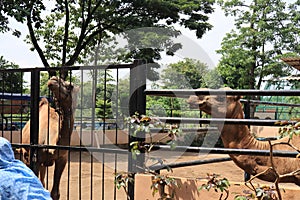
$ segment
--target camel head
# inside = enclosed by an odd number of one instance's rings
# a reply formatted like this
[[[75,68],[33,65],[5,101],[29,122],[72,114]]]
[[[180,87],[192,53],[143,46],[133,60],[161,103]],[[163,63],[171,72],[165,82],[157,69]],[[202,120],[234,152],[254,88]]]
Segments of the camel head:
[[[77,86],[75,86],[71,83],[60,78],[54,76],[48,80],[48,85],[49,89],[53,92],[55,100],[60,106],[66,108],[70,107],[71,104],[72,106],[72,110],[74,111],[77,104],[77,94],[79,91],[79,87]]]
[[[239,100],[241,96],[226,96],[226,90],[230,90],[230,88],[221,88],[221,90],[224,90],[224,94],[218,95],[208,94],[210,95],[198,95],[200,96],[192,95],[190,96],[187,101],[191,108],[197,108],[213,117],[220,118],[231,118],[235,117],[237,110],[237,108],[242,108],[242,106]]]

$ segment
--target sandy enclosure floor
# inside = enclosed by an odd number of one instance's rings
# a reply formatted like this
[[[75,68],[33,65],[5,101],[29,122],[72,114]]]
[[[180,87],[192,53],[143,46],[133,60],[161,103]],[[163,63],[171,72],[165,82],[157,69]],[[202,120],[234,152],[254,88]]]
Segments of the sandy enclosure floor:
[[[79,152],[74,152],[70,154],[70,162],[67,166],[63,174],[60,186],[61,190],[61,200],[68,199],[74,200],[79,199],[77,200],[102,199],[109,200],[114,199],[114,195],[119,200],[126,200],[126,196],[124,191],[115,189],[114,184],[114,173],[128,170],[127,169],[127,155],[120,155],[108,154],[96,153],[92,155],[88,152],[78,153]],[[244,172],[240,169],[231,161],[225,161],[227,162],[209,164],[173,169],[173,172],[168,172],[164,170],[160,173],[167,174],[178,177],[182,177],[194,179],[195,178],[205,178],[207,173],[212,173],[219,174],[223,177],[226,177],[231,183],[239,182],[243,182],[244,176]],[[166,163],[186,161],[197,160],[201,160],[213,158],[228,157],[227,155],[204,154],[206,155],[195,153],[186,153],[155,151],[152,156],[157,157],[161,157]],[[300,195],[300,190],[293,184],[280,184],[286,188],[293,188],[295,191],[290,192],[288,200],[299,199],[294,197]],[[48,188],[52,188],[52,179],[53,167],[49,167],[48,174]],[[256,181],[256,183],[266,184],[270,185],[271,184],[261,181]],[[150,188],[145,188],[145,190],[150,190]],[[116,158],[118,162],[114,162]],[[113,170],[116,166],[117,170]],[[143,200],[142,196],[139,200]],[[101,181],[104,180],[104,185]]]

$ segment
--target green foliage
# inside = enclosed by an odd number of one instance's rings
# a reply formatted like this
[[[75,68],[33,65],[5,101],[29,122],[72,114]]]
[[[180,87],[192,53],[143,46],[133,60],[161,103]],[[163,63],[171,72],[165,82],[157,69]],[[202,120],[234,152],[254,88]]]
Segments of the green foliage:
[[[138,59],[142,59],[145,64],[147,64],[147,79],[154,81],[159,79],[159,73],[154,70],[160,68],[160,65],[154,61],[161,59],[161,52],[165,50],[167,55],[171,55],[173,56],[176,51],[183,46],[179,43],[174,43],[173,39],[182,33],[170,27],[166,27],[162,25],[160,27],[148,27],[130,30],[123,33],[124,37],[127,39],[128,43],[124,48],[123,53],[118,56],[122,60],[126,59],[127,60]]]
[[[4,72],[0,72],[0,76],[1,84],[0,88],[2,93],[21,93],[25,92],[25,88],[23,88],[24,84],[23,86],[24,81],[23,80],[23,75],[25,75],[21,72],[9,72],[11,73],[6,72],[2,71]],[[18,69],[19,67],[19,66],[11,62],[7,61],[2,57],[4,56],[0,56],[0,68],[1,70],[10,69]]]
[[[92,72],[91,77],[92,77],[94,81],[96,78],[96,92],[95,90],[96,98],[96,111],[97,117],[102,118],[113,118],[112,103],[112,96],[115,89],[115,85],[113,82],[115,81],[112,75],[110,70],[94,70],[96,71]]]
[[[300,108],[298,107],[289,107],[288,109],[289,117],[290,119],[295,118],[297,118],[298,117],[300,112]],[[300,104],[300,97],[296,96],[292,96],[288,97],[285,97],[285,101],[288,103],[293,104]]]
[[[162,71],[162,75],[161,76],[163,84],[163,88],[174,89],[194,89],[207,86],[206,85],[204,75],[208,73],[208,66],[205,64],[197,60],[191,59],[186,58],[184,61],[180,61],[176,63],[170,64],[167,68]]]
[[[49,91],[47,83],[49,79],[50,78],[48,73],[44,72],[41,72],[40,75],[40,95],[43,96],[48,96]]]
[[[290,15],[290,12],[295,13],[290,7],[291,3],[288,7],[286,2],[281,0],[277,1],[269,0],[265,1],[259,0],[247,2],[239,0],[218,0],[226,14],[235,17],[235,28],[223,38],[221,49],[216,52],[222,55],[218,68],[218,72],[222,75],[224,83],[231,88],[250,89],[260,89],[263,78],[267,77],[271,79],[291,74],[291,68],[281,62],[280,58],[285,56],[284,54],[288,52],[298,53],[297,49],[299,37],[295,34],[291,34],[291,31],[295,31],[299,26]]]
[[[117,173],[115,176],[115,183],[118,189],[122,188],[123,187],[127,187],[128,183],[128,182],[132,182],[135,180],[128,175],[129,174],[121,173]]]
[[[298,120],[298,122],[294,124],[290,124],[286,121],[281,121],[277,123],[283,126],[284,127],[280,127],[279,132],[279,134],[281,138],[284,137],[289,136],[290,140],[291,138],[292,140],[293,136],[299,136],[300,134],[300,119],[298,118],[299,119],[295,119],[297,122]]]
[[[111,101],[107,100],[99,99],[96,102],[96,115],[98,118],[105,119],[109,119],[113,118],[112,106],[110,105],[112,105]]]
[[[255,191],[251,191],[247,190],[243,191],[244,194],[239,194],[235,196],[234,200],[248,200],[252,199],[259,200],[277,200],[278,198],[276,194],[276,189],[273,187],[268,186],[264,185],[265,186],[259,186],[255,188]]]
[[[151,116],[155,116],[166,117],[166,116],[173,117],[179,117],[183,115],[184,106],[186,106],[186,104],[185,100],[176,98],[164,97],[155,97],[147,96],[146,107],[148,108],[147,113],[147,115]]]
[[[30,48],[38,53],[44,66],[49,67],[55,65],[69,66],[84,62],[95,49],[96,46],[115,35],[126,32],[128,30],[144,27],[162,27],[161,22],[165,22],[164,27],[168,27],[172,29],[173,25],[178,24],[195,31],[197,37],[201,38],[212,27],[208,22],[208,15],[212,13],[214,1],[205,1],[199,0],[195,1],[183,0],[177,1],[155,0],[156,1],[136,0],[123,1],[119,0],[113,1],[108,0],[100,1],[93,0],[89,1],[51,1],[51,3],[47,1],[11,0],[2,0],[0,4],[0,14],[1,32],[11,31],[15,36],[20,36],[20,32],[11,28],[8,20],[9,16],[21,23],[26,23],[29,31],[27,42],[33,46]],[[156,57],[158,52],[154,49],[146,49],[138,48],[136,53]],[[150,35],[150,38],[154,38],[159,39],[159,37]],[[172,44],[169,48],[175,48]],[[134,41],[132,37],[130,41]]]
[[[113,93],[115,89],[114,79],[111,74],[109,70],[95,70],[88,73],[89,78],[88,81],[83,81],[81,85],[82,95],[79,96],[78,102],[79,106],[77,106],[83,109],[81,111],[84,117],[92,117],[92,109],[90,108],[96,107],[95,111],[96,117],[101,118],[113,118],[113,107],[112,103]],[[77,79],[73,80],[77,82]]]
[[[181,134],[181,129],[175,124],[165,124],[163,123],[159,120],[153,117],[153,118],[148,117],[143,115],[141,117],[137,112],[136,114],[127,119],[127,124],[128,122],[132,132],[133,130],[132,135],[133,137],[137,137],[139,133],[143,132],[150,135],[150,143],[149,147],[146,147],[144,143],[136,141],[134,141],[130,143],[132,155],[135,160],[139,154],[140,155],[141,151],[146,151],[146,153],[149,153],[155,143],[153,142],[152,141],[151,128],[159,128],[163,130],[167,130],[168,131],[168,135],[167,136],[163,136],[158,142],[163,140],[167,138],[170,140],[169,144],[172,150],[177,145],[176,140],[179,134]]]
[[[129,78],[123,78],[125,79],[120,79],[118,85],[118,93],[113,93],[112,97],[113,101],[111,102],[115,103],[111,106],[116,110],[117,110],[117,106],[119,111],[117,114],[119,115],[118,118],[122,118],[124,119],[129,116],[129,109],[128,107],[129,103],[130,87],[130,83]],[[117,101],[117,104],[116,103]]]
[[[215,69],[210,70],[206,64],[198,60],[186,58],[182,61],[168,65],[161,73],[161,85],[157,85],[154,87],[158,88],[160,87],[164,89],[194,89],[203,87],[218,88],[223,86],[222,82],[218,73]],[[146,106],[147,108],[147,115],[151,116],[170,117],[191,117],[195,115],[190,109],[185,99],[165,97],[151,96],[147,96]],[[199,113],[197,110],[197,114]]]
[[[128,188],[128,184],[131,183],[133,184],[134,183],[134,179],[132,174],[123,172],[119,172],[121,173],[116,173],[115,175],[115,179],[114,183],[117,188],[118,189],[119,189],[123,188],[126,194],[127,194],[127,198],[129,199],[127,188]]]
[[[175,178],[170,177],[166,175],[160,175],[158,174],[154,176],[152,180],[152,186],[151,184],[152,194],[153,196],[157,193],[159,192],[161,197],[160,196],[159,200],[164,200],[173,199],[175,196],[175,188],[179,187],[178,186],[177,181]],[[170,194],[165,193],[165,186],[168,186],[172,188],[172,193]]]
[[[138,155],[142,154],[141,153],[140,149],[142,148],[139,146],[139,142],[137,141],[133,141],[135,142],[131,142],[130,144],[132,156],[132,159],[136,160]]]
[[[204,190],[210,191],[210,189],[212,189],[216,192],[220,191],[221,193],[221,195],[220,200],[222,196],[225,191],[226,195],[224,199],[227,199],[229,194],[229,190],[228,189],[230,185],[229,180],[225,178],[219,179],[219,175],[215,174],[207,174],[206,180],[207,178],[207,183],[205,184],[201,184],[203,185],[198,188],[198,190],[206,189]]]
[[[204,74],[204,78],[205,86],[212,89],[217,89],[221,87],[225,87],[224,86],[223,80],[217,68],[212,68],[214,69],[210,69],[207,74]]]

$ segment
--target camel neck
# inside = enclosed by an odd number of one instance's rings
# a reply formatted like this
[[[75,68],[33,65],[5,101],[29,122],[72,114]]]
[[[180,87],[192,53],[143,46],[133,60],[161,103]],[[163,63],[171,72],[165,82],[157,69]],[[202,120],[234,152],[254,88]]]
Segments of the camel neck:
[[[62,138],[69,138],[72,132],[73,128],[74,120],[73,116],[73,112],[71,106],[70,107],[60,106],[60,104],[57,108],[57,112],[59,113],[60,119],[60,132],[64,134],[61,135]]]
[[[226,124],[222,127],[218,127],[221,132],[221,138],[225,147],[228,148],[252,148],[257,145],[257,141],[250,133],[249,129],[247,125],[238,125]],[[243,109],[241,104],[239,102],[235,108],[231,116],[227,116],[227,118],[236,119],[242,119],[244,118],[244,114]]]

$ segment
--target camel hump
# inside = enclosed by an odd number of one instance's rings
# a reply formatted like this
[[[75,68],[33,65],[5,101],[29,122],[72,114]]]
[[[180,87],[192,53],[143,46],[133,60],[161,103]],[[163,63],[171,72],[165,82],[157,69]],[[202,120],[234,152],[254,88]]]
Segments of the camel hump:
[[[47,99],[43,97],[43,99],[42,97],[39,104],[39,108],[40,107],[44,105],[48,105],[48,100]]]
[[[232,97],[234,101],[238,101],[242,98],[244,97],[240,95],[233,95],[229,97]],[[219,89],[227,91],[226,90],[228,91],[229,90],[234,90],[232,88],[228,87],[224,87]]]
[[[224,87],[219,89],[223,90],[232,90],[232,88],[228,87]]]

